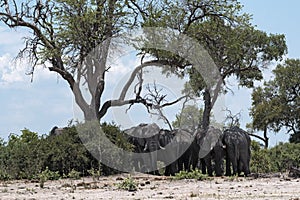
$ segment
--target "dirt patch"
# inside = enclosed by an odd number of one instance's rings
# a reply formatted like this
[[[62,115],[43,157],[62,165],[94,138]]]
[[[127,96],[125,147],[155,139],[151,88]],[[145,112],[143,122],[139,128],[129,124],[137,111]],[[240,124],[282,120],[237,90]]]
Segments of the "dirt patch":
[[[162,199],[205,199],[209,200],[218,199],[256,199],[261,200],[265,199],[296,200],[300,200],[300,178],[296,179],[290,178],[286,175],[282,175],[274,177],[256,178],[257,177],[239,178],[235,178],[221,177],[203,181],[191,180],[174,180],[168,177],[147,175],[143,174],[135,174],[131,175],[138,184],[137,191],[131,192],[123,190],[118,188],[117,184],[122,182],[129,174],[115,175],[117,176],[102,177],[98,180],[94,180],[90,177],[77,180],[64,179],[56,181],[47,181],[43,189],[39,187],[39,182],[21,181],[9,181],[0,183],[0,199],[26,199],[30,200],[51,199],[55,200],[72,199]]]

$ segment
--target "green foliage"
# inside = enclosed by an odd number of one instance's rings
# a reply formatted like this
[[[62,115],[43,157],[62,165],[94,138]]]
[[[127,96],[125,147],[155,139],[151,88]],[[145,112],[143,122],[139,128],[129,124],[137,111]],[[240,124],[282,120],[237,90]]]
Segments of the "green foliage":
[[[80,179],[81,175],[81,173],[73,169],[64,177],[69,178],[76,180]]]
[[[201,170],[196,169],[197,170],[193,170],[189,172],[187,171],[180,171],[180,172],[175,174],[174,178],[175,180],[188,179],[206,180],[211,179],[207,176],[209,175],[203,174],[199,171]]]
[[[116,173],[120,173],[118,171],[109,167],[110,166],[120,166],[124,165],[124,160],[122,156],[118,150],[115,146],[119,147],[126,151],[132,151],[133,147],[127,140],[126,135],[119,128],[119,127],[114,124],[110,124],[106,123],[101,124],[101,128],[99,128],[99,123],[95,121],[93,122],[88,122],[84,124],[79,124],[77,127],[81,134],[81,138],[84,142],[86,147],[93,156],[99,159],[105,158],[105,165],[101,165],[101,171],[103,175],[107,175]]]
[[[48,180],[58,180],[60,177],[60,175],[58,171],[54,172],[49,170],[47,166],[46,169],[39,174],[39,178],[45,180],[45,181]]]
[[[90,155],[82,143],[75,127],[70,127],[64,129],[62,134],[55,136],[50,136],[43,141],[43,148],[45,162],[45,166],[48,166],[51,171],[59,171],[60,175],[69,174],[72,169],[85,173],[87,172],[87,168],[89,164],[92,157]]]
[[[89,175],[91,175],[92,176],[94,180],[99,179],[99,178],[101,175],[101,171],[102,170],[93,168],[89,170],[88,171]]]
[[[196,105],[186,105],[179,114],[176,114],[176,118],[174,122],[172,122],[173,127],[176,128],[182,128],[188,130],[195,131],[198,127],[203,115],[203,109],[199,109]]]
[[[292,143],[300,143],[300,131],[293,133],[290,135],[289,141]]]
[[[27,129],[20,131],[23,133],[19,136],[15,135],[10,135],[9,141],[5,147],[2,147],[1,158],[1,169],[6,173],[10,175],[8,176],[14,179],[19,179],[26,178],[31,179],[35,177],[41,170],[42,166],[42,162],[38,157],[40,153],[39,151],[40,145],[40,141],[37,133],[32,132]]]
[[[118,188],[121,189],[129,191],[136,191],[138,186],[137,182],[130,176],[128,176],[128,177],[124,179],[121,183],[118,184]]]
[[[53,179],[58,175],[62,177],[64,174],[71,178],[75,178],[92,174],[93,176],[108,175],[117,173],[117,171],[101,164],[86,148],[83,144],[76,127],[69,127],[63,129],[62,133],[58,135],[42,136],[38,136],[38,134],[25,129],[20,136],[11,134],[6,144],[2,139],[0,142],[0,180],[15,179],[30,179],[39,178],[42,186],[45,181]],[[129,151],[133,148],[131,144],[128,143],[125,136],[116,125],[104,123],[102,127],[108,138],[116,145]],[[109,152],[108,157],[112,162],[122,164],[121,161],[120,156]]]
[[[251,142],[251,150],[252,148],[250,164],[250,169],[252,173],[268,173],[276,170],[273,168],[272,170],[272,166],[269,154],[267,149],[263,149],[261,148],[259,143],[253,140]]]
[[[291,168],[289,167],[299,167],[300,165],[300,144],[286,143],[281,143],[272,148],[268,149],[262,149],[260,146],[258,142],[252,141],[251,146],[252,150],[250,166],[251,170],[251,172],[258,173],[281,172],[285,172]]]
[[[44,188],[44,183],[49,180],[57,180],[61,177],[60,176],[58,172],[53,172],[48,169],[48,167],[45,167],[47,168],[38,175],[39,179],[40,187],[43,188]]]
[[[293,136],[290,140],[295,142],[299,141],[297,138],[297,134],[299,134],[300,126],[300,79],[300,60],[287,59],[283,65],[279,64],[273,72],[275,78],[265,83],[263,87],[259,87],[255,88],[252,94],[252,107],[250,113],[253,119],[253,128],[257,130],[263,130],[267,128],[274,130],[276,132],[280,131],[282,128],[286,128],[288,132],[292,132]]]
[[[300,167],[300,144],[286,143],[280,143],[280,144],[270,149],[270,158],[272,162],[272,164],[277,172],[284,172],[293,166],[294,167]]]

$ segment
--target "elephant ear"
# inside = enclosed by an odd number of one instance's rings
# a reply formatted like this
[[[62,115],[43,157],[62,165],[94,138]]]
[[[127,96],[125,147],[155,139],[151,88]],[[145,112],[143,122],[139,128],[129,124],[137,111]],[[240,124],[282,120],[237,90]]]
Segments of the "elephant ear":
[[[205,136],[204,137],[200,139],[200,146],[199,157],[202,158],[206,156],[216,145],[220,138],[222,134],[221,130],[215,128],[211,126],[210,126],[207,131]]]

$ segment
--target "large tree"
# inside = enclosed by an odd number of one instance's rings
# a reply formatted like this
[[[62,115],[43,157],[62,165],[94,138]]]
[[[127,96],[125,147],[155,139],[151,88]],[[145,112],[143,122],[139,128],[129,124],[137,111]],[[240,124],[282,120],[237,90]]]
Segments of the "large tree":
[[[20,56],[25,56],[29,55],[33,62],[32,75],[34,71],[34,67],[42,63],[48,63],[46,66],[49,70],[58,74],[67,81],[74,94],[76,102],[79,106],[87,120],[96,119],[100,120],[107,112],[110,107],[131,104],[140,103],[149,108],[153,108],[153,100],[149,100],[141,96],[141,89],[137,90],[134,98],[126,99],[126,90],[135,76],[141,76],[140,72],[143,67],[156,65],[171,66],[171,71],[189,68],[190,83],[199,96],[203,94],[205,105],[202,123],[204,128],[208,126],[210,112],[221,88],[221,82],[225,83],[225,79],[232,75],[236,75],[243,86],[252,86],[253,80],[258,80],[262,78],[261,68],[265,66],[268,61],[280,59],[286,49],[284,35],[269,35],[256,29],[251,25],[249,15],[241,13],[242,6],[237,0],[178,0],[174,1],[168,0],[147,0],[143,1],[133,0],[92,0],[88,1],[80,0],[30,0],[22,3],[15,0],[1,0],[0,9],[0,20],[11,28],[25,27],[31,31],[31,37],[27,38],[25,48],[21,51]],[[153,59],[145,61],[141,60],[141,65],[135,70],[121,93],[120,98],[103,101],[102,96],[105,89],[105,82],[109,69],[106,63],[112,38],[138,27],[154,27],[152,26],[172,29],[196,39],[209,53],[218,68],[221,78],[216,86],[209,85],[190,62],[176,54],[153,48],[137,47],[143,57],[151,55]],[[80,88],[82,84],[86,85],[91,96],[90,100],[85,99]],[[160,108],[171,103],[161,105],[155,107]],[[85,59],[91,54],[97,57],[92,57]],[[142,86],[142,78],[140,78],[140,86]],[[211,66],[206,66],[209,72]]]
[[[253,119],[252,123],[253,129],[258,130],[264,131],[264,138],[268,140],[267,131],[268,129],[277,132],[284,128],[286,129],[288,133],[292,133],[291,134],[290,142],[300,142],[300,70],[300,60],[292,59],[288,59],[282,64],[277,65],[276,69],[273,70],[273,74],[275,75],[274,79],[264,83],[264,85],[256,88],[255,89],[252,94],[252,107],[250,113]]]
[[[171,1],[151,0],[147,1],[127,0],[123,1],[117,0],[93,0],[89,1],[77,0],[31,0],[24,2],[20,2],[16,0],[0,0],[0,17],[1,21],[11,28],[27,28],[32,35],[25,40],[25,47],[20,52],[19,57],[30,57],[33,66],[32,71],[33,76],[36,65],[44,64],[49,70],[58,74],[68,83],[75,97],[75,100],[84,114],[85,119],[89,120],[94,119],[100,120],[106,113],[109,108],[113,106],[120,106],[128,104],[141,103],[148,107],[152,107],[152,103],[141,97],[140,89],[134,98],[130,99],[125,99],[126,89],[130,83],[126,84],[125,88],[122,92],[119,99],[111,99],[103,102],[102,95],[105,88],[105,81],[106,75],[109,70],[106,64],[111,44],[111,39],[131,30],[146,24],[145,19],[161,18],[160,14],[165,15],[164,10]],[[146,63],[142,63],[140,68],[134,71],[132,77],[138,76],[139,72],[142,67],[153,65],[169,64],[169,62],[161,61],[151,61]],[[84,83],[91,96],[90,100],[85,99],[83,92],[80,88]],[[96,56],[86,59],[90,54]]]
[[[169,27],[189,36],[196,39],[204,48],[209,54],[218,68],[221,80],[216,80],[217,84],[212,87],[207,82],[203,76],[203,72],[193,66],[187,61],[165,52],[151,49],[146,52],[151,54],[161,60],[170,58],[183,68],[188,69],[190,79],[189,84],[195,92],[196,96],[203,96],[204,108],[203,118],[200,123],[205,130],[210,123],[209,118],[212,109],[220,92],[224,92],[228,89],[226,85],[226,79],[235,75],[241,86],[249,87],[253,87],[253,82],[263,78],[262,71],[270,62],[280,60],[285,53],[287,48],[284,35],[278,34],[268,34],[262,31],[258,30],[250,22],[251,18],[250,15],[242,13],[242,6],[238,1],[234,0],[211,1],[205,0],[195,0],[193,1],[176,1],[169,5],[165,6],[164,10],[160,13],[162,17],[145,20],[147,25]],[[213,70],[213,66],[207,65],[206,70]]]

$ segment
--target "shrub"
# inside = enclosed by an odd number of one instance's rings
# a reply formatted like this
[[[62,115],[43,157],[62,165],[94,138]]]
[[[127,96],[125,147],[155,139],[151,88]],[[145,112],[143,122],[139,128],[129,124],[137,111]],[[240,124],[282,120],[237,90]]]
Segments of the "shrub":
[[[66,177],[69,178],[74,179],[75,180],[80,179],[81,176],[80,175],[81,173],[73,169],[72,169]]]
[[[54,172],[49,170],[47,166],[46,169],[43,171],[38,175],[40,183],[40,187],[42,188],[44,187],[44,183],[48,180],[58,180],[60,177],[59,172]]]
[[[206,180],[211,179],[207,176],[209,175],[203,174],[199,171],[201,170],[195,169],[197,170],[193,170],[189,172],[187,171],[181,171],[178,173],[176,173],[174,179],[178,180],[185,179],[193,179],[202,180]]]
[[[129,176],[120,183],[118,184],[118,188],[121,189],[122,189],[130,191],[136,191],[137,189],[138,184],[137,183],[131,176]]]
[[[288,143],[279,143],[281,144],[277,145],[269,150],[269,153],[272,164],[277,172],[284,172],[289,169],[293,166],[296,167],[300,167],[300,144]]]
[[[274,167],[272,170],[272,164],[270,160],[269,151],[270,150],[263,149],[261,148],[259,143],[255,141],[251,141],[251,148],[252,150],[251,155],[250,168],[251,172],[260,173],[266,173],[270,172],[274,170]]]
[[[300,167],[300,144],[286,143],[280,143],[274,147],[269,149],[261,149],[261,148],[258,142],[254,141],[253,140],[251,144],[252,152],[250,166],[252,172],[259,173],[280,172],[284,172],[290,169],[290,167],[294,166],[295,167]]]

